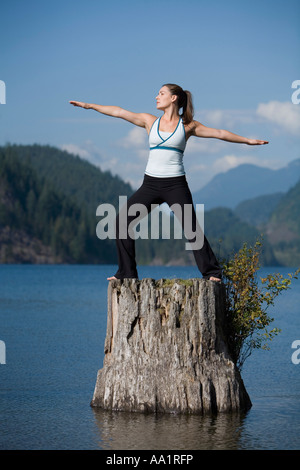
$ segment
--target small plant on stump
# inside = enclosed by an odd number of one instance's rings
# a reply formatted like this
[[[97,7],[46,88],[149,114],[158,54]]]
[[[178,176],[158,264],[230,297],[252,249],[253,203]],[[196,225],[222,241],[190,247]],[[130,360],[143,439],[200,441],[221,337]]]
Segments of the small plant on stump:
[[[289,274],[287,278],[278,273],[270,274],[263,278],[258,279],[257,272],[260,269],[259,260],[262,244],[261,240],[257,240],[253,247],[248,247],[246,243],[243,246],[229,261],[223,263],[224,282],[226,291],[226,311],[228,330],[228,336],[230,351],[233,359],[240,371],[245,361],[249,357],[253,350],[258,348],[265,349],[269,349],[269,342],[281,331],[277,328],[271,328],[270,326],[274,319],[268,315],[267,311],[268,307],[274,305],[275,298],[282,292],[290,287],[293,278],[297,279],[300,268],[295,273]]]

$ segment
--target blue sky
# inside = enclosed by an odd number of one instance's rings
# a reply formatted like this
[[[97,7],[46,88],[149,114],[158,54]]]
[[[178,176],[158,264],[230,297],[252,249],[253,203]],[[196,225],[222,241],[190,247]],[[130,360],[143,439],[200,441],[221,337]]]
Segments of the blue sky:
[[[6,104],[0,104],[0,146],[9,143],[29,144],[36,143],[53,145],[76,153],[104,169],[116,173],[136,187],[141,183],[148,156],[146,131],[123,121],[71,106],[68,100],[76,100],[94,103],[116,105],[138,112],[147,112],[158,115],[155,105],[155,97],[161,85],[166,82],[177,83],[193,93],[196,119],[208,126],[226,129],[241,135],[269,140],[270,145],[257,147],[221,142],[214,139],[189,139],[184,159],[186,172],[192,191],[198,190],[216,174],[242,163],[251,163],[278,169],[300,156],[300,105],[292,103],[292,82],[300,79],[300,0],[242,0],[210,1],[194,0],[108,1],[35,1],[9,0],[1,2],[0,59],[0,79],[6,83]]]

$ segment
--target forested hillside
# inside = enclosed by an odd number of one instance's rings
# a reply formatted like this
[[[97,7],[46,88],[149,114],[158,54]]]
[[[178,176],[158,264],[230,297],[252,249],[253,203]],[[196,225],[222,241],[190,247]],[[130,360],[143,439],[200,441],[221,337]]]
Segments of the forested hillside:
[[[265,229],[276,256],[280,263],[291,266],[300,266],[300,181],[295,185],[280,199],[280,201],[272,213]]]
[[[234,209],[243,201],[280,192],[284,193],[297,183],[300,177],[300,159],[296,159],[282,168],[275,170],[251,164],[243,164],[216,175],[201,189],[194,194],[194,199],[195,203],[204,203],[207,209],[217,208],[221,204],[225,207]]]
[[[276,193],[252,199],[239,204],[234,212],[240,219],[256,227],[265,234],[265,238],[267,239],[271,246],[276,258],[280,264],[287,266],[300,266],[300,181],[284,193]]]
[[[237,205],[234,212],[239,218],[247,223],[256,227],[263,227],[263,225],[267,223],[273,212],[276,208],[280,201],[284,195],[284,193],[275,193],[257,197],[252,199],[246,200]]]
[[[22,155],[23,147],[19,153],[17,147],[8,147],[0,150],[0,220],[1,262],[35,262],[40,259],[41,253],[48,254],[43,256],[43,262],[71,262],[82,263],[105,262],[114,255],[113,246],[105,241],[100,245],[95,237],[95,217],[74,197],[68,195],[56,188],[50,177],[38,175],[37,171],[30,165],[30,161]],[[64,175],[67,187],[67,175],[69,171],[67,164]]]
[[[52,185],[56,190],[65,195],[71,196],[74,201],[81,206],[83,205],[94,215],[98,205],[104,202],[108,202],[114,205],[118,205],[118,195],[124,195],[129,196],[133,191],[130,185],[126,183],[118,176],[114,176],[108,171],[104,172],[87,161],[51,146],[34,145],[28,146],[12,145],[5,148],[5,152],[6,156],[12,155],[20,160],[25,165],[34,169],[39,179],[43,180]]]
[[[96,216],[96,209],[100,203],[109,203],[118,208],[118,195],[129,196],[134,190],[118,176],[114,176],[109,172],[103,172],[88,162],[53,147],[36,145],[27,146],[17,145],[10,145],[0,148],[0,263],[116,263],[117,259],[114,240],[99,240],[96,235],[96,227],[99,220]],[[240,248],[245,241],[253,243],[259,234],[257,229],[240,220],[231,210],[221,208],[205,212],[205,232],[217,255],[224,258]],[[137,259],[139,264],[194,264],[192,252],[185,250],[185,239],[179,240],[137,240]],[[276,264],[277,262],[267,241],[264,246],[262,264]]]

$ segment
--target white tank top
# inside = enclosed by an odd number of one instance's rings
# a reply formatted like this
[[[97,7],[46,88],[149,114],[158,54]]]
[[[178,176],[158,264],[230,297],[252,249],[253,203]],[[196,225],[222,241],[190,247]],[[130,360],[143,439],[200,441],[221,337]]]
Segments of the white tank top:
[[[181,176],[185,174],[183,163],[183,156],[186,145],[186,138],[185,131],[182,119],[180,118],[174,133],[168,133],[159,131],[160,119],[159,117],[152,125],[149,135],[149,144],[150,148],[148,161],[145,172],[147,175],[157,177],[168,177]]]

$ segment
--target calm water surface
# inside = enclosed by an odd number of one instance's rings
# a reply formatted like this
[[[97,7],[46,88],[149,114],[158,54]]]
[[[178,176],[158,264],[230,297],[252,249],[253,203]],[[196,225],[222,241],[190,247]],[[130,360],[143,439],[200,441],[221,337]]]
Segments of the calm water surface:
[[[275,306],[270,312],[275,319],[273,325],[282,329],[281,334],[272,342],[270,351],[257,351],[246,361],[242,375],[253,406],[247,414],[212,417],[166,415],[146,415],[98,410],[90,407],[98,369],[102,367],[104,355],[103,349],[106,331],[107,275],[115,271],[112,266],[32,266],[0,265],[0,339],[6,345],[6,364],[0,364],[0,449],[66,449],[133,450],[262,449],[300,449],[300,365],[293,364],[291,358],[294,351],[291,346],[294,340],[300,340],[299,306],[300,302],[300,280],[294,281],[293,287],[278,298]],[[183,278],[198,277],[198,269],[191,267],[140,267],[139,272],[140,277],[164,278]],[[278,271],[279,268],[265,268],[261,274]],[[285,274],[294,270],[289,268],[279,269]]]

